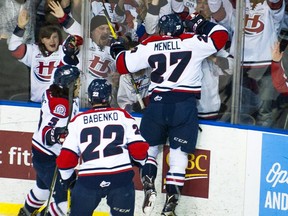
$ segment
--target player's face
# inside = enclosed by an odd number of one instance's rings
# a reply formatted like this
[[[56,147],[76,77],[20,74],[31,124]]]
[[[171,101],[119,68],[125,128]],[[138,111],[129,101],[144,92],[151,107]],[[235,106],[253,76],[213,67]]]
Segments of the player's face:
[[[91,37],[94,42],[99,46],[101,47],[108,46],[109,44],[111,32],[109,27],[108,24],[104,24],[104,25],[99,26],[92,31],[91,32]]]
[[[45,38],[47,37],[41,38],[41,41],[44,45],[47,50],[47,51],[52,52],[54,52],[58,50],[59,44],[59,36],[57,32],[55,32],[51,34],[50,38]]]

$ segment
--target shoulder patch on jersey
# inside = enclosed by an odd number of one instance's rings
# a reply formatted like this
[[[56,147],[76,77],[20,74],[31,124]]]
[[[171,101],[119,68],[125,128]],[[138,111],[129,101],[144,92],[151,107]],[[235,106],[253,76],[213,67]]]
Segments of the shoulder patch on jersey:
[[[53,111],[54,114],[57,114],[64,117],[66,116],[66,107],[64,105],[60,104],[56,105]]]
[[[69,105],[69,101],[67,99],[63,98],[58,98],[54,97],[50,94],[48,92],[47,96],[47,100],[48,98],[50,112],[58,117],[63,118],[67,117],[69,114],[69,108],[68,110]]]

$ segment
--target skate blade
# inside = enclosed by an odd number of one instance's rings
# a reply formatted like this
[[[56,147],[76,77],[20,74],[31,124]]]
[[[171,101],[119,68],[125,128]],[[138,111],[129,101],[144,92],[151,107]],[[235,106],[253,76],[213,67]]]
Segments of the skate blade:
[[[143,208],[143,212],[145,216],[150,216],[154,208],[155,203],[156,199],[156,194],[152,194],[149,199],[149,201],[148,205]]]

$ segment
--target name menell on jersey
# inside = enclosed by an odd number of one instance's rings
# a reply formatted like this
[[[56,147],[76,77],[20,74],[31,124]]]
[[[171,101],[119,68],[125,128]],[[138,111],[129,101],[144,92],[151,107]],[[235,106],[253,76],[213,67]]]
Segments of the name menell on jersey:
[[[118,119],[118,113],[116,112],[110,112],[108,113],[96,113],[88,115],[83,116],[83,120],[84,124],[88,124],[97,122],[106,121],[117,121]]]
[[[154,47],[154,51],[170,50],[176,50],[180,49],[179,44],[178,46],[178,41],[167,41],[165,42],[165,41],[163,42],[155,43]]]

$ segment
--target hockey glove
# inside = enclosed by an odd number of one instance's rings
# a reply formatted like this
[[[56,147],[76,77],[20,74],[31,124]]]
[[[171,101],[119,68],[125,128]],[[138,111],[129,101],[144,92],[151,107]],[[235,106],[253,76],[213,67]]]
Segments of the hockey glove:
[[[74,171],[73,173],[68,179],[64,180],[61,178],[60,179],[60,183],[63,189],[66,191],[69,189],[72,189],[74,186],[76,182],[77,176],[76,172]]]
[[[198,13],[191,13],[193,14],[188,15],[184,21],[183,23],[184,29],[185,27],[188,32],[193,32],[197,34],[203,34],[203,30],[205,26],[209,21],[206,20],[203,16]]]
[[[123,51],[126,50],[124,43],[125,45],[125,39],[124,39],[120,37],[117,39],[112,39],[111,42],[110,49],[110,53],[113,59],[115,59],[118,54]]]
[[[47,138],[47,144],[51,146],[57,143],[59,144],[63,144],[64,141],[68,134],[68,129],[65,127],[55,127],[53,128],[48,132],[46,136]]]
[[[78,54],[80,50],[79,46],[83,44],[83,40],[82,37],[75,35],[69,35],[67,39],[66,39],[64,44],[63,45],[63,51],[65,54],[64,58],[64,62],[70,65],[77,65],[79,62],[77,55]]]

